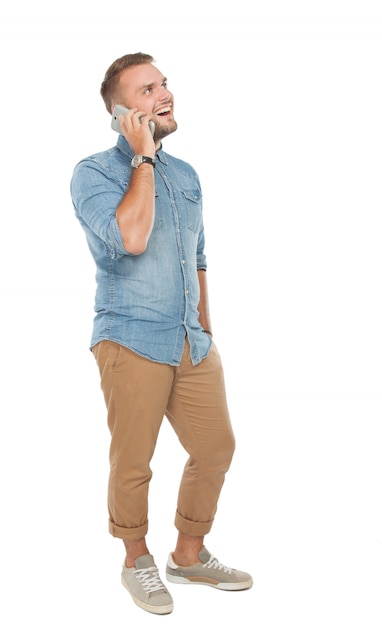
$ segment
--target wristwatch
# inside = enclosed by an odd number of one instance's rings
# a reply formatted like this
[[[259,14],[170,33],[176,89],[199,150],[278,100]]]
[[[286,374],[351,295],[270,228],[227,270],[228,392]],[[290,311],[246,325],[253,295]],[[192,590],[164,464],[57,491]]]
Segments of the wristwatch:
[[[138,168],[142,163],[150,163],[155,169],[155,158],[153,158],[141,155],[135,155],[132,159],[131,163],[134,168]]]

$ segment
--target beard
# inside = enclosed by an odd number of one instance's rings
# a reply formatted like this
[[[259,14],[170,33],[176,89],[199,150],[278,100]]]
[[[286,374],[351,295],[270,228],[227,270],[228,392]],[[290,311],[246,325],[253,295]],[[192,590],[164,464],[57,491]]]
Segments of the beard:
[[[159,125],[155,124],[155,128],[154,135],[153,134],[154,141],[160,141],[167,136],[177,130],[177,122],[174,120],[170,120],[172,121],[167,124],[161,124]]]

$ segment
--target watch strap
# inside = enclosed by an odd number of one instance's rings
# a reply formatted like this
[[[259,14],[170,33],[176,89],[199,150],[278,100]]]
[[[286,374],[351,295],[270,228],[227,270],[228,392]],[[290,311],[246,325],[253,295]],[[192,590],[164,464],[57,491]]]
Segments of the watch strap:
[[[152,165],[155,169],[155,158],[147,157],[149,156],[139,155],[135,155],[132,160],[132,164],[135,168],[139,167],[142,163],[148,163]]]

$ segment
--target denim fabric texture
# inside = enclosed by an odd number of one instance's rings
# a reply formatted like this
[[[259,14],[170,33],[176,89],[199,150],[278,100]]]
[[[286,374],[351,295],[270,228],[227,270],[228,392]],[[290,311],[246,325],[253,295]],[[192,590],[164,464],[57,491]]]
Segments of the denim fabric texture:
[[[89,248],[96,265],[96,283],[95,312],[90,347],[105,339],[117,342],[150,360],[179,366],[182,356],[186,334],[190,343],[192,364],[197,364],[208,355],[212,339],[203,330],[198,320],[199,285],[197,271],[207,269],[202,209],[202,195],[199,177],[190,164],[166,154],[161,148],[156,154],[155,181],[155,222],[146,251],[139,255],[132,255],[125,250],[116,218],[116,209],[127,189],[132,169],[131,162],[133,155],[125,138],[120,134],[117,143],[113,148],[82,159],[75,167],[71,182],[71,195],[76,216],[84,230]]]

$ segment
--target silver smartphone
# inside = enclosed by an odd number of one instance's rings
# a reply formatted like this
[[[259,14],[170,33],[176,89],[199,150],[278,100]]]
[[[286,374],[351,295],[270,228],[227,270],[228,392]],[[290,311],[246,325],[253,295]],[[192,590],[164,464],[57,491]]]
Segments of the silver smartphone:
[[[112,115],[111,125],[112,129],[120,134],[124,134],[120,126],[119,119],[119,115],[124,115],[128,112],[127,108],[120,105],[115,105]],[[149,122],[149,127],[152,134],[154,136],[155,124],[151,119]]]

